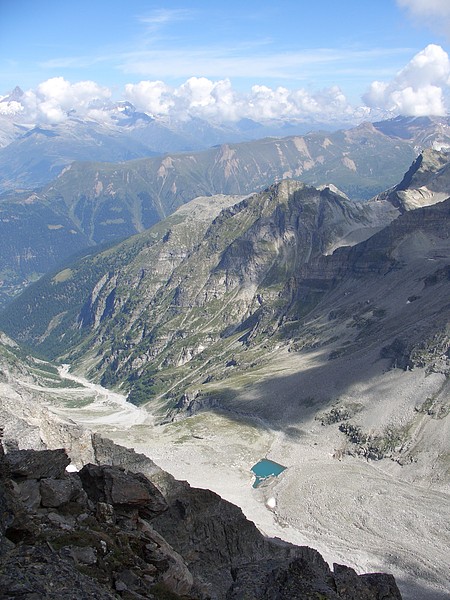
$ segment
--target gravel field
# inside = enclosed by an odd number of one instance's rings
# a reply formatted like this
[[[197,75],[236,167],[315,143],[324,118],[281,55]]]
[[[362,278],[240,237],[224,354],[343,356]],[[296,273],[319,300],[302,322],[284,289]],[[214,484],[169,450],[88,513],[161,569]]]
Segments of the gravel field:
[[[392,460],[371,461],[335,452],[346,442],[336,426],[324,426],[315,418],[320,412],[320,403],[289,426],[280,422],[293,419],[291,411],[277,411],[281,418],[270,426],[262,416],[250,419],[226,411],[204,412],[187,419],[157,426],[147,410],[124,404],[124,398],[89,383],[86,389],[92,400],[88,405],[67,407],[59,400],[52,410],[151,457],[160,467],[194,486],[208,488],[241,507],[243,511],[266,535],[314,547],[330,562],[340,562],[354,567],[358,572],[385,571],[393,573],[406,600],[442,600],[449,598],[450,498],[447,479],[436,458],[442,448],[436,448],[436,438],[431,435],[428,444],[419,434],[414,442],[421,449],[416,463],[402,467]],[[362,400],[367,409],[361,413],[361,422],[366,425],[385,419],[388,413],[401,420],[414,405],[416,395],[423,395],[423,385],[433,391],[443,386],[439,376],[427,378],[417,369],[409,373],[396,370],[378,379],[375,372],[364,382],[346,386],[345,401]],[[280,356],[279,362],[260,384],[257,391],[261,398],[283,391],[285,399],[292,401],[291,396],[301,383],[298,379],[299,358]],[[280,476],[255,489],[250,468],[264,456],[288,467]],[[239,406],[257,406],[255,394],[244,390],[237,400]],[[328,378],[327,385],[337,389],[337,381]],[[440,444],[448,444],[448,436],[440,434]],[[88,384],[82,377],[69,376],[79,383]],[[312,380],[302,382],[306,389],[313,384]],[[262,402],[260,414],[265,414]]]

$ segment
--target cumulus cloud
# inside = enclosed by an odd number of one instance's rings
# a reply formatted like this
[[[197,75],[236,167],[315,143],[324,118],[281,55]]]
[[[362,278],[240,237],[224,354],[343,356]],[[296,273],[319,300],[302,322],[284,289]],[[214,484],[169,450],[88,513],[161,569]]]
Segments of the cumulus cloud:
[[[234,121],[246,115],[245,110],[246,100],[244,94],[238,94],[233,88],[229,79],[225,79],[217,81],[212,81],[204,77],[199,78],[195,77],[191,77],[187,81],[174,91],[174,96],[177,100],[176,107],[177,111],[183,116],[188,118],[192,116],[208,119],[214,121]]]
[[[248,93],[237,93],[228,79],[212,81],[204,77],[192,77],[177,88],[170,88],[162,82],[141,81],[137,84],[127,84],[126,89],[126,98],[140,110],[156,115],[166,115],[182,119],[198,117],[213,121],[236,121],[242,118],[249,118],[259,121],[279,119],[341,119],[353,116],[356,111],[350,105],[343,93],[337,86],[312,94],[304,90],[289,90],[284,87],[271,88],[264,85],[254,85]]]
[[[357,107],[351,105],[342,90],[336,86],[313,92],[305,89],[289,89],[283,86],[272,88],[266,85],[254,85],[248,92],[236,91],[229,79],[212,80],[205,77],[191,77],[176,88],[160,80],[150,80],[127,84],[119,100],[128,100],[140,111],[156,116],[182,120],[197,117],[213,122],[234,122],[246,117],[256,121],[279,120],[290,120],[319,121],[325,123],[355,123],[365,119],[380,118],[380,111],[413,116],[430,115],[445,115],[450,88],[450,58],[439,45],[429,45],[415,56],[391,81],[374,81],[363,98],[365,105]],[[12,96],[0,97],[0,115],[26,122],[57,124],[74,115],[106,122],[116,114],[111,90],[92,81],[70,82],[61,77],[56,77],[40,83],[36,89],[27,91],[19,98]]]
[[[96,108],[96,103],[108,100],[111,96],[111,91],[107,88],[103,87],[92,81],[83,81],[72,84],[61,77],[55,77],[39,84],[36,90],[26,91],[21,101],[28,116],[38,122],[45,122],[53,124],[63,122],[72,110],[81,116],[87,116],[90,110]]]
[[[237,92],[229,79],[213,81],[205,77],[191,77],[177,87],[172,87],[162,81],[144,81],[126,84],[122,98],[130,102],[140,111],[156,116],[182,120],[198,117],[213,122],[234,122],[246,117],[259,121],[279,119],[284,120],[292,119],[349,120],[356,114],[341,90],[337,86],[313,93],[303,89],[291,90],[284,87],[271,88],[265,85],[255,85],[247,92]],[[23,122],[33,123],[57,124],[65,121],[71,116],[87,117],[99,121],[109,120],[114,113],[114,105],[111,90],[91,81],[72,83],[61,77],[56,77],[40,83],[36,89],[25,92],[18,101],[0,97],[0,114],[19,119]]]
[[[435,115],[446,115],[446,98],[450,85],[450,62],[448,54],[439,46],[431,44],[417,54],[413,58],[396,76],[390,83],[377,81],[372,83],[368,91],[363,97],[366,105],[373,109],[383,109],[398,114],[414,116]]]
[[[0,115],[11,116],[18,115],[24,111],[24,107],[20,102],[12,100],[13,101],[4,100],[0,99]]]
[[[143,112],[165,116],[169,114],[174,104],[172,96],[171,88],[161,81],[142,81],[137,84],[126,84],[125,89],[125,97],[137,108]]]

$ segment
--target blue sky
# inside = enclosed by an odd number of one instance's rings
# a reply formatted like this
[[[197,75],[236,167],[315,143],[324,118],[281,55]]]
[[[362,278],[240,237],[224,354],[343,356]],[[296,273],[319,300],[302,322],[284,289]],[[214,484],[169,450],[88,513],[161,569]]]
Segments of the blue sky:
[[[216,86],[217,82],[227,81],[228,94],[264,93],[281,87],[291,92],[301,91],[305,98],[326,104],[327,90],[339,90],[351,106],[365,105],[376,100],[387,108],[394,97],[395,78],[421,52],[431,44],[435,50],[425,56],[435,71],[427,85],[439,87],[442,93],[440,110],[448,91],[444,72],[436,80],[436,68],[446,68],[450,11],[450,0],[380,0],[366,3],[359,0],[274,1],[179,2],[79,0],[75,2],[60,0],[0,0],[0,95],[4,95],[17,84],[24,90],[35,90],[43,82],[60,77],[70,84],[92,80],[113,98],[143,99],[146,92],[150,108],[168,110],[163,101],[155,106],[155,88],[133,87],[142,82],[164,82],[164,90],[159,86],[159,98],[168,99],[171,93],[178,97],[186,92],[182,86],[191,78],[196,78],[189,90],[190,98],[198,97],[197,105],[205,104],[204,94],[223,94],[224,86]],[[390,87],[384,98],[371,84],[376,81]],[[433,90],[428,90],[426,99],[419,93],[417,102],[430,100]],[[50,84],[44,93],[51,94]]]

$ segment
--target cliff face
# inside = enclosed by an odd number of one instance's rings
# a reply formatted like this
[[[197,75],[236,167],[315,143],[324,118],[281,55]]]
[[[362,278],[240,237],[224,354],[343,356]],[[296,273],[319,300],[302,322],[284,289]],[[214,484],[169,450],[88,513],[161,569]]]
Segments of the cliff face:
[[[378,201],[365,204],[351,201],[332,187],[318,189],[287,179],[262,193],[243,198],[198,199],[159,226],[100,255],[90,258],[38,285],[39,289],[6,312],[3,321],[9,332],[54,356],[71,352],[73,358],[88,354],[90,363],[95,365],[90,374],[110,386],[122,380],[131,390],[130,400],[137,403],[146,399],[152,392],[161,393],[201,355],[204,363],[225,352],[232,338],[258,325],[260,331],[273,332],[289,305],[296,290],[288,288],[303,266],[331,252],[337,247],[365,239],[392,220],[399,212],[388,202]],[[18,313],[28,315],[26,326]]]
[[[401,596],[392,576],[381,574],[359,576],[350,568],[335,564],[333,573],[317,552],[309,548],[301,548],[265,539],[239,509],[207,490],[196,490],[156,469],[151,461],[94,436],[93,451],[100,455],[107,451],[110,465],[87,464],[77,473],[65,471],[70,460],[64,450],[22,450],[5,453],[0,447],[0,598],[47,598],[51,599],[114,598],[255,599],[273,597],[283,600],[321,597],[332,600],[357,598],[367,600],[400,600]],[[128,470],[123,464],[134,464],[151,473],[150,477]]]
[[[406,173],[401,182],[390,190],[379,195],[378,198],[388,199],[393,205],[399,208],[402,212],[411,210],[440,202],[448,197],[448,192],[450,184],[450,168],[448,160],[448,153],[438,151],[431,149],[425,149],[417,158]]]
[[[450,198],[432,206],[425,207],[403,214],[388,226],[367,240],[351,248],[339,248],[330,256],[319,257],[302,268],[295,284],[296,294],[289,320],[296,321],[295,308],[307,301],[314,291],[320,290],[321,303],[318,309],[330,315],[330,327],[346,320],[352,313],[355,318],[364,312],[363,307],[358,309],[354,301],[354,290],[367,294],[365,316],[360,318],[357,335],[344,353],[376,343],[380,346],[387,345],[379,350],[382,358],[392,358],[396,366],[405,368],[424,367],[445,374],[449,372],[448,355],[449,336],[448,277]],[[392,348],[396,347],[400,353],[395,360]],[[294,339],[297,334],[293,331],[291,335]]]

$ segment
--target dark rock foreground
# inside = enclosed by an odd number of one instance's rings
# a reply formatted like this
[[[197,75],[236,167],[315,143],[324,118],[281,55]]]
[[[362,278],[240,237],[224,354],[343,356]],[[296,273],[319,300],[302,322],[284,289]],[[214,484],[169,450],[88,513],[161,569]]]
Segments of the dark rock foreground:
[[[162,599],[293,600],[297,599],[402,600],[393,576],[379,573],[359,576],[350,568],[336,564],[332,572],[319,553],[309,547],[298,547],[276,540],[266,539],[239,509],[208,490],[195,489],[158,469],[149,459],[94,436],[93,441],[96,459],[103,458],[110,464],[87,464],[77,473],[66,472],[69,459],[63,450],[45,451],[23,450],[6,453],[0,448],[0,599],[41,599],[70,600],[123,598],[128,599]],[[133,462],[150,476],[129,471],[126,467]]]

